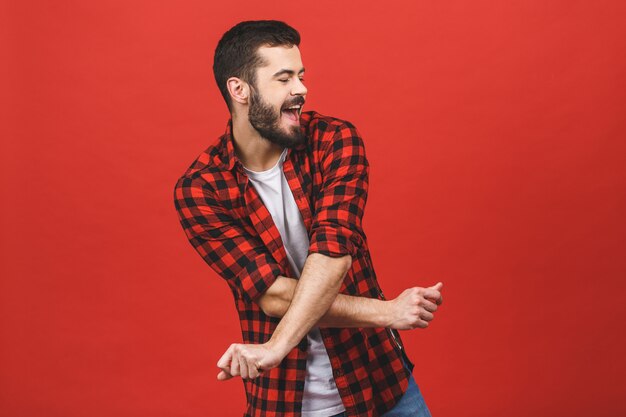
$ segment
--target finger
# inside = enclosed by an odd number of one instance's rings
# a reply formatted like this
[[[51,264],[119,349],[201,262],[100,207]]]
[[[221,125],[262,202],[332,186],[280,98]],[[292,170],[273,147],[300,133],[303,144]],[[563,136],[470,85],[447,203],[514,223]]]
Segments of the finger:
[[[248,369],[249,375],[250,378],[252,379],[257,378],[260,374],[260,373],[256,364],[254,365],[250,365]]]
[[[434,303],[438,306],[442,304],[443,302],[443,297],[441,296],[440,295],[439,299],[427,298],[427,300]]]
[[[245,358],[241,356],[240,355],[239,360],[240,368],[239,366],[240,373],[241,379],[245,379],[249,378],[249,371],[247,362]]]
[[[429,287],[433,289],[434,289],[440,292],[443,285],[443,283],[442,282],[438,282],[435,286]],[[438,299],[434,299],[437,305],[441,305],[443,303],[443,299],[441,294],[440,294]]]
[[[441,293],[437,290],[430,287],[428,288],[424,288],[422,292],[422,297],[434,300],[436,303],[441,297]]]
[[[432,286],[428,288],[432,288],[436,290],[440,291],[443,285],[443,283],[441,282],[439,282],[433,286]]]
[[[419,316],[422,320],[427,321],[431,321],[434,319],[434,315],[431,313],[427,311],[422,309],[420,312]]]
[[[430,312],[434,312],[437,310],[437,306],[435,302],[434,302],[430,299],[425,298],[422,303],[422,307],[426,310]]]
[[[219,372],[217,376],[217,379],[221,381],[230,379],[233,377],[229,373],[223,370]]]
[[[239,357],[240,355],[236,352],[234,352],[234,353],[231,360],[229,372],[232,376],[236,376],[240,375],[240,366]]]
[[[429,325],[428,321],[422,320],[421,319],[417,321],[417,327],[422,328],[427,328]]]
[[[229,347],[219,360],[218,359],[217,365],[219,368],[223,368],[228,367],[231,361],[232,352],[235,344],[231,344]]]

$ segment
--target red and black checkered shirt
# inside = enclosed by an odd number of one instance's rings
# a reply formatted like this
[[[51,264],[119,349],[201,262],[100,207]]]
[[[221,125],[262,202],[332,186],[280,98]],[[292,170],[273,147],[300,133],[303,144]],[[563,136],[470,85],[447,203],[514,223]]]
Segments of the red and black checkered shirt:
[[[239,315],[244,343],[260,344],[268,341],[280,319],[267,316],[255,301],[280,276],[294,277],[278,230],[255,188],[249,181],[234,151],[231,119],[224,135],[203,152],[177,181],[174,194],[176,207],[181,224],[190,242],[200,255],[230,286]],[[384,299],[375,275],[365,235],[362,229],[362,218],[367,198],[369,166],[360,134],[351,123],[314,112],[302,112],[301,128],[307,139],[302,145],[288,150],[283,170],[310,236],[309,253],[318,253],[333,257],[350,254],[353,261],[340,289],[341,294]],[[393,407],[406,390],[409,374],[402,362],[403,349],[399,334],[391,329],[379,328],[320,328],[322,337],[332,365],[334,378],[348,417],[378,417]],[[285,357],[279,367],[267,371],[256,379],[244,381],[247,397],[246,417],[300,417],[306,367],[307,337]],[[404,356],[411,369],[414,365]]]

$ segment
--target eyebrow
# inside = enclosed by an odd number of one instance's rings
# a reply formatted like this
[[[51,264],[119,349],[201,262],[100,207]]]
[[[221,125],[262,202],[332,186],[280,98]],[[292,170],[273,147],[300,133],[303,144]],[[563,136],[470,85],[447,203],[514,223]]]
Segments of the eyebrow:
[[[295,71],[287,69],[282,69],[272,75],[274,76],[272,77],[278,77],[284,74],[290,75],[294,75],[295,73]],[[297,73],[300,74],[301,74],[305,72],[305,68],[304,67]]]

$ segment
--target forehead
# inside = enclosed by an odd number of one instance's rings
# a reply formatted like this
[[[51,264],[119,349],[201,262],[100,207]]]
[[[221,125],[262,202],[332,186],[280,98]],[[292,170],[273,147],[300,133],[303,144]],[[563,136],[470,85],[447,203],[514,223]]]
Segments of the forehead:
[[[274,47],[263,46],[258,49],[258,54],[264,62],[264,65],[258,68],[258,75],[270,77],[277,72],[283,70],[289,70],[295,73],[300,72],[303,68],[300,52],[298,47],[294,45],[291,47],[278,46]]]

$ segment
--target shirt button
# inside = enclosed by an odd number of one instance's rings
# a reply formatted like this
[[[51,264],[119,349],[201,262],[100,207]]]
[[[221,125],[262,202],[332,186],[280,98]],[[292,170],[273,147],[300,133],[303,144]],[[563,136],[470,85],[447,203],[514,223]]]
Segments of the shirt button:
[[[343,371],[340,369],[335,369],[333,372],[335,377],[339,377],[343,375]]]

